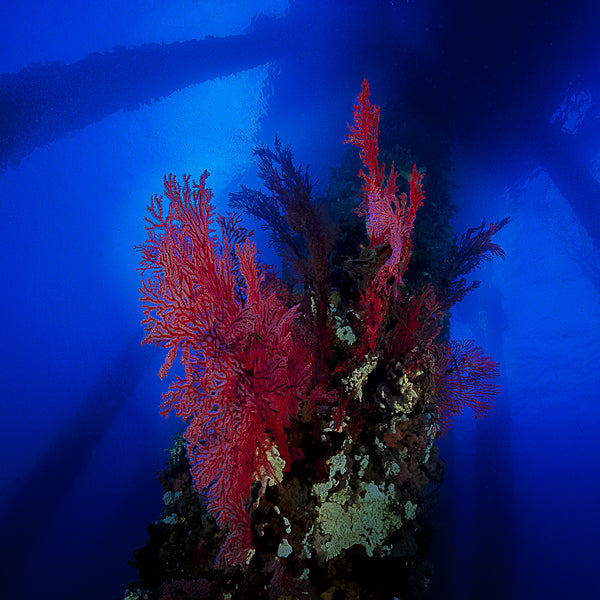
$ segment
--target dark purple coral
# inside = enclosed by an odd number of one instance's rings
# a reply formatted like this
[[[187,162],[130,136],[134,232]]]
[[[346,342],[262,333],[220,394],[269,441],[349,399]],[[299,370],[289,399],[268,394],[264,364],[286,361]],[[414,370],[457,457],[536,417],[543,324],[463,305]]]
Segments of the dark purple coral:
[[[329,219],[324,205],[314,198],[307,168],[294,165],[292,152],[288,146],[283,146],[276,136],[273,150],[267,147],[257,148],[254,152],[258,159],[258,173],[268,193],[243,187],[239,192],[230,194],[230,201],[234,208],[263,222],[263,227],[268,231],[271,244],[291,268],[292,283],[300,283],[305,293],[301,295],[299,299],[302,316],[303,337],[312,354],[316,385],[325,388],[329,387],[331,380],[332,349],[333,331],[328,315],[331,290],[331,276],[329,258],[336,239],[336,229]]]
[[[476,280],[468,284],[464,276],[476,269],[481,267],[482,263],[489,261],[496,257],[504,258],[504,251],[499,245],[492,241],[492,237],[506,225],[510,222],[511,218],[507,217],[499,221],[491,224],[486,229],[485,222],[480,226],[468,229],[459,239],[456,235],[452,246],[444,263],[444,279],[438,299],[440,306],[447,311],[455,304],[461,301],[469,291],[478,287],[481,283]]]

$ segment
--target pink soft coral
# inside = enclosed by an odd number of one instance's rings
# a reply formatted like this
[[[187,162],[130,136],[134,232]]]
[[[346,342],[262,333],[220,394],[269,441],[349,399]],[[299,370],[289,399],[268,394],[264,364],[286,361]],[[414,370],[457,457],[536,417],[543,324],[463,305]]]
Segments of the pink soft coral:
[[[396,190],[396,180],[398,176],[393,163],[386,182],[385,165],[379,165],[378,159],[379,107],[370,103],[368,82],[365,78],[362,85],[362,90],[354,109],[354,125],[349,125],[350,132],[345,143],[352,143],[360,148],[360,156],[367,171],[359,172],[364,182],[363,188],[364,198],[357,213],[366,217],[371,248],[389,244],[392,253],[382,266],[372,282],[374,287],[379,293],[384,292],[396,296],[402,284],[402,277],[410,261],[412,243],[411,237],[417,210],[423,205],[424,193],[422,186],[423,174],[418,171],[415,165],[409,178],[410,198],[404,192],[398,196]]]

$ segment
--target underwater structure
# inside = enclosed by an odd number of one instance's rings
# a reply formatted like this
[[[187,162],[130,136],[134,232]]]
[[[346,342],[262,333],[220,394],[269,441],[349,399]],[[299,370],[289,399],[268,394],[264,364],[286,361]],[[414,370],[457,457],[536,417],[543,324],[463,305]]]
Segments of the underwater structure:
[[[175,439],[168,464],[160,474],[165,508],[159,519],[148,526],[148,544],[133,554],[140,580],[128,586],[125,599],[319,598],[324,599],[427,598],[432,572],[428,551],[436,493],[443,480],[444,464],[438,457],[436,439],[448,431],[454,416],[469,408],[477,419],[489,412],[497,392],[498,366],[469,340],[451,341],[448,334],[449,310],[479,283],[465,278],[484,261],[504,254],[492,238],[509,220],[474,227],[461,236],[449,236],[446,218],[433,210],[418,224],[419,209],[425,206],[425,172],[414,165],[392,163],[389,172],[382,162],[378,145],[380,111],[370,100],[369,83],[364,80],[346,141],[360,148],[362,186],[338,173],[339,183],[326,204],[314,199],[308,169],[294,166],[292,152],[276,138],[274,148],[257,148],[258,169],[267,193],[243,187],[230,198],[238,213],[216,216],[205,171],[198,181],[164,177],[165,195],[152,198],[146,223],[147,240],[141,247],[143,281],[141,289],[146,343],[164,346],[168,351],[159,375],[165,378],[178,360],[182,364],[163,397],[162,413],[175,412],[185,423],[184,433]],[[261,221],[285,264],[283,275],[261,261],[249,230],[242,226],[242,213]]]

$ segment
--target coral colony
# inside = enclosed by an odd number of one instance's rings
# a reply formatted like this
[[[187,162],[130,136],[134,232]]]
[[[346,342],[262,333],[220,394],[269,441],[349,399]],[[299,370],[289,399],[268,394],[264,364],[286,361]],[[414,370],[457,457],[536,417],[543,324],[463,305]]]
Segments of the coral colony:
[[[159,374],[164,379],[178,358],[183,368],[163,396],[162,413],[174,412],[186,422],[183,436],[176,440],[167,469],[161,474],[166,508],[161,519],[149,527],[149,544],[134,554],[141,581],[129,587],[126,598],[426,598],[432,569],[427,559],[430,512],[444,471],[434,441],[449,430],[453,417],[469,407],[477,419],[487,415],[497,391],[498,366],[469,341],[447,341],[448,311],[478,284],[464,277],[483,262],[504,253],[491,239],[509,220],[474,228],[450,242],[434,273],[411,272],[415,218],[425,201],[424,174],[415,164],[407,175],[408,194],[398,191],[405,179],[392,163],[388,174],[378,155],[379,108],[370,102],[368,81],[364,80],[346,142],[358,146],[363,165],[361,199],[353,218],[363,217],[367,234],[362,245],[343,228],[348,219],[329,218],[323,204],[314,200],[307,169],[294,167],[291,151],[276,139],[274,149],[257,148],[258,168],[267,193],[243,187],[230,198],[235,209],[262,222],[288,270],[283,278],[261,261],[250,232],[242,226],[239,213],[216,217],[205,171],[198,181],[164,177],[164,197],[153,197],[146,220],[147,240],[141,247],[143,280],[141,291],[146,342],[163,346],[168,350]]]

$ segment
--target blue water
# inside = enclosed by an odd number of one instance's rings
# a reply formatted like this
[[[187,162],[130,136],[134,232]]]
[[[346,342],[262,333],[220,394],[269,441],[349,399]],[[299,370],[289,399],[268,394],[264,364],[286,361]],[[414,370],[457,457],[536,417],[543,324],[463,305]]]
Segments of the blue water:
[[[40,0],[4,3],[0,23],[0,231],[2,264],[2,406],[0,490],[0,596],[7,599],[49,597],[99,599],[117,598],[137,573],[126,563],[146,539],[145,527],[162,509],[161,490],[155,476],[167,458],[166,448],[180,424],[157,413],[164,385],[157,377],[163,351],[141,346],[138,262],[133,246],[144,241],[143,219],[148,198],[161,189],[163,173],[198,175],[208,168],[217,208],[225,211],[227,192],[256,183],[251,149],[280,135],[325,189],[330,167],[338,165],[346,149],[342,143],[362,79],[369,77],[373,101],[382,105],[382,130],[386,121],[386,97],[400,98],[405,114],[436,143],[443,141],[452,149],[456,231],[511,215],[514,221],[497,236],[507,259],[488,264],[478,275],[484,284],[453,311],[452,336],[474,338],[502,367],[502,394],[487,421],[476,423],[464,416],[440,445],[447,467],[433,554],[436,566],[435,597],[445,599],[600,598],[598,537],[600,533],[598,458],[600,451],[600,75],[600,8],[581,0],[550,10],[550,2],[502,2],[495,9],[479,2],[340,0],[309,1],[257,0],[184,1],[61,3]],[[256,27],[251,49],[238,45],[256,13],[270,18]],[[196,43],[209,35],[217,40],[207,53]],[[267,261],[276,261],[263,243]]]

